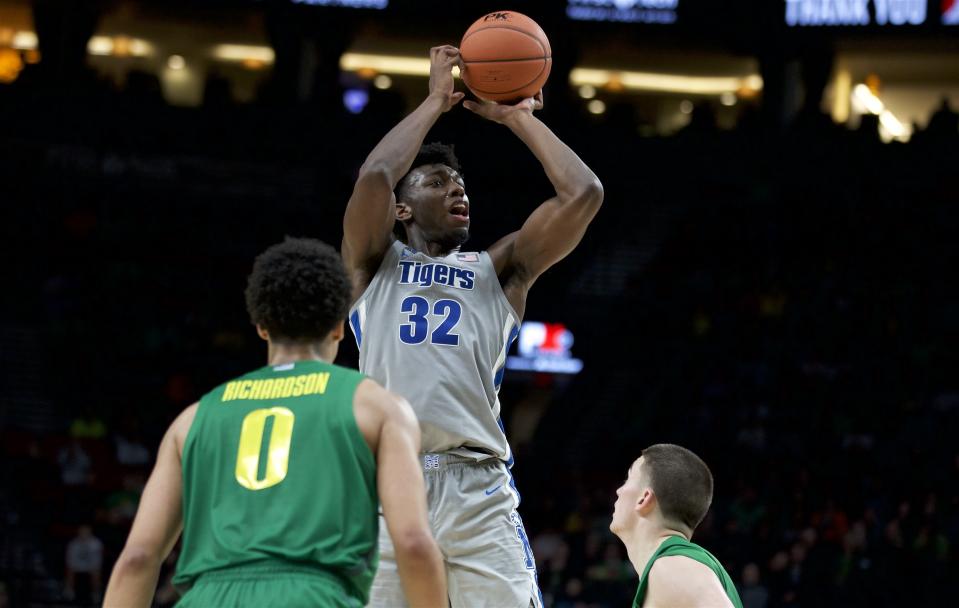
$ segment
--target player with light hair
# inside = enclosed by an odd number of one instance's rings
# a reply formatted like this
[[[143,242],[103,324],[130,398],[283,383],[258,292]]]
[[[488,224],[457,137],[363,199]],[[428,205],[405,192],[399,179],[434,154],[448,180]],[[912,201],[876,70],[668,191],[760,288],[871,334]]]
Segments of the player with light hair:
[[[624,543],[631,563],[641,576],[633,607],[743,608],[737,591],[728,573],[713,555],[691,541],[694,530],[704,518],[712,502],[713,478],[708,466],[690,450],[673,444],[656,444],[645,449],[629,469],[627,478],[619,489],[610,528]]]

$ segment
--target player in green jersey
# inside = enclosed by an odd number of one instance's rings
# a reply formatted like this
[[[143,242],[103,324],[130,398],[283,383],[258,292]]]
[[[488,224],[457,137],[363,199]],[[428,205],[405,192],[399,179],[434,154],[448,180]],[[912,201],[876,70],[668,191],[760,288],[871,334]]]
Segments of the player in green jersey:
[[[187,590],[179,606],[314,606],[359,607],[365,605],[377,563],[378,503],[396,548],[403,588],[412,606],[447,606],[447,590],[442,558],[429,529],[423,473],[418,459],[420,432],[410,404],[357,372],[331,364],[343,335],[351,285],[338,254],[328,245],[309,239],[287,239],[257,257],[246,292],[248,311],[259,335],[268,342],[268,366],[219,386],[180,414],[164,436],[128,539],[111,576],[104,603],[107,607],[150,606],[161,565],[182,532],[183,542],[174,582]]]
[[[618,490],[610,530],[624,542],[630,561],[641,576],[633,607],[682,606],[688,608],[742,608],[742,603],[731,578],[716,558],[700,546],[690,542],[693,532],[706,515],[712,500],[713,478],[708,466],[697,456],[686,448],[670,444],[656,444],[642,451],[642,456],[631,465],[626,480]]]

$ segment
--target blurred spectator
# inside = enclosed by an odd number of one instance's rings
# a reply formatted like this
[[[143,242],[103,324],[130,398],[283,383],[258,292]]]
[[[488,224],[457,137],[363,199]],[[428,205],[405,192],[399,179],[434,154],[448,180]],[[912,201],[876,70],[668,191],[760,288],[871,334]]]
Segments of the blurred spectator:
[[[155,108],[161,106],[163,102],[162,89],[159,78],[154,74],[148,72],[137,70],[131,70],[127,75],[127,80],[124,94],[128,103],[132,106],[144,108]]]
[[[742,577],[742,585],[740,591],[740,596],[743,603],[743,608],[766,608],[769,600],[769,593],[765,586],[762,585],[760,579],[760,570],[757,564],[751,562],[744,567]]]
[[[597,603],[587,601],[584,596],[584,586],[582,581],[578,578],[570,578],[565,584],[557,595],[554,606],[557,608],[593,608]]]
[[[102,596],[101,577],[102,573],[104,549],[103,544],[94,534],[90,525],[81,525],[78,529],[76,537],[69,542],[66,549],[65,568],[64,595],[70,600],[75,599],[83,604],[99,604]]]
[[[65,446],[61,448],[58,457],[58,461],[60,468],[60,476],[64,485],[69,487],[88,485],[93,481],[92,460],[79,439],[73,438]]]
[[[125,529],[131,524],[136,512],[140,497],[145,485],[145,477],[141,472],[125,473],[122,477],[122,487],[107,495],[103,505],[106,511],[106,519],[111,525],[116,526],[120,529]]]
[[[114,437],[116,449],[116,459],[119,464],[129,467],[145,466],[150,464],[151,456],[149,449],[144,445],[140,431],[139,424],[135,417],[128,413],[122,417],[119,430]]]
[[[944,96],[939,107],[930,117],[924,134],[938,140],[954,140],[959,139],[959,113],[952,109],[949,98]]]
[[[602,561],[589,567],[586,572],[587,585],[590,590],[590,595],[606,606],[618,606],[626,604],[630,601],[628,588],[638,581],[638,575],[623,554],[622,544],[614,541],[606,544],[602,554]]]

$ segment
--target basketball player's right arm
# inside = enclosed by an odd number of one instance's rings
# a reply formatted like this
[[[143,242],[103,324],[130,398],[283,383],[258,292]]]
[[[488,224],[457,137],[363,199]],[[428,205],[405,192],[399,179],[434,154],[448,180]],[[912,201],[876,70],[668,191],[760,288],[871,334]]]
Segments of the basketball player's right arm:
[[[442,113],[446,112],[464,97],[464,93],[454,91],[452,68],[460,61],[457,48],[447,45],[432,48],[430,52],[431,64],[428,96],[417,108],[389,131],[368,156],[361,168],[345,213],[342,256],[357,286],[368,282],[390,244],[395,212],[395,200],[393,192],[400,179],[408,172],[429,130]],[[354,276],[358,273],[366,276],[365,282],[362,276]]]
[[[678,606],[693,608],[734,608],[715,573],[704,564],[684,556],[668,556],[657,559],[650,570],[648,590],[643,604],[643,608],[668,608]]]
[[[192,423],[197,407],[195,403],[178,416],[165,435],[158,450],[156,464],[144,489],[128,539],[115,565],[108,584],[104,601],[104,607],[130,608],[137,607],[147,608],[151,605],[162,562],[170,553],[182,529],[182,509],[181,505],[182,489],[181,454],[183,441]]]

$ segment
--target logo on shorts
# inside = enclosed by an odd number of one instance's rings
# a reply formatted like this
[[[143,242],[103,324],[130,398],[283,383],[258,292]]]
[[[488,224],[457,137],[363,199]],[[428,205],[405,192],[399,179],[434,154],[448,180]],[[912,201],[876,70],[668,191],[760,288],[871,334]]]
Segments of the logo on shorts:
[[[530,570],[535,570],[535,561],[530,544],[521,519],[518,513],[515,510],[510,513],[510,518],[515,528],[517,538],[522,545],[524,555],[523,556],[525,567]]]
[[[439,469],[439,455],[426,454],[424,457],[424,470],[430,470]]]
[[[485,495],[489,496],[493,494],[502,487],[502,484],[500,484],[488,490],[485,490]]]

